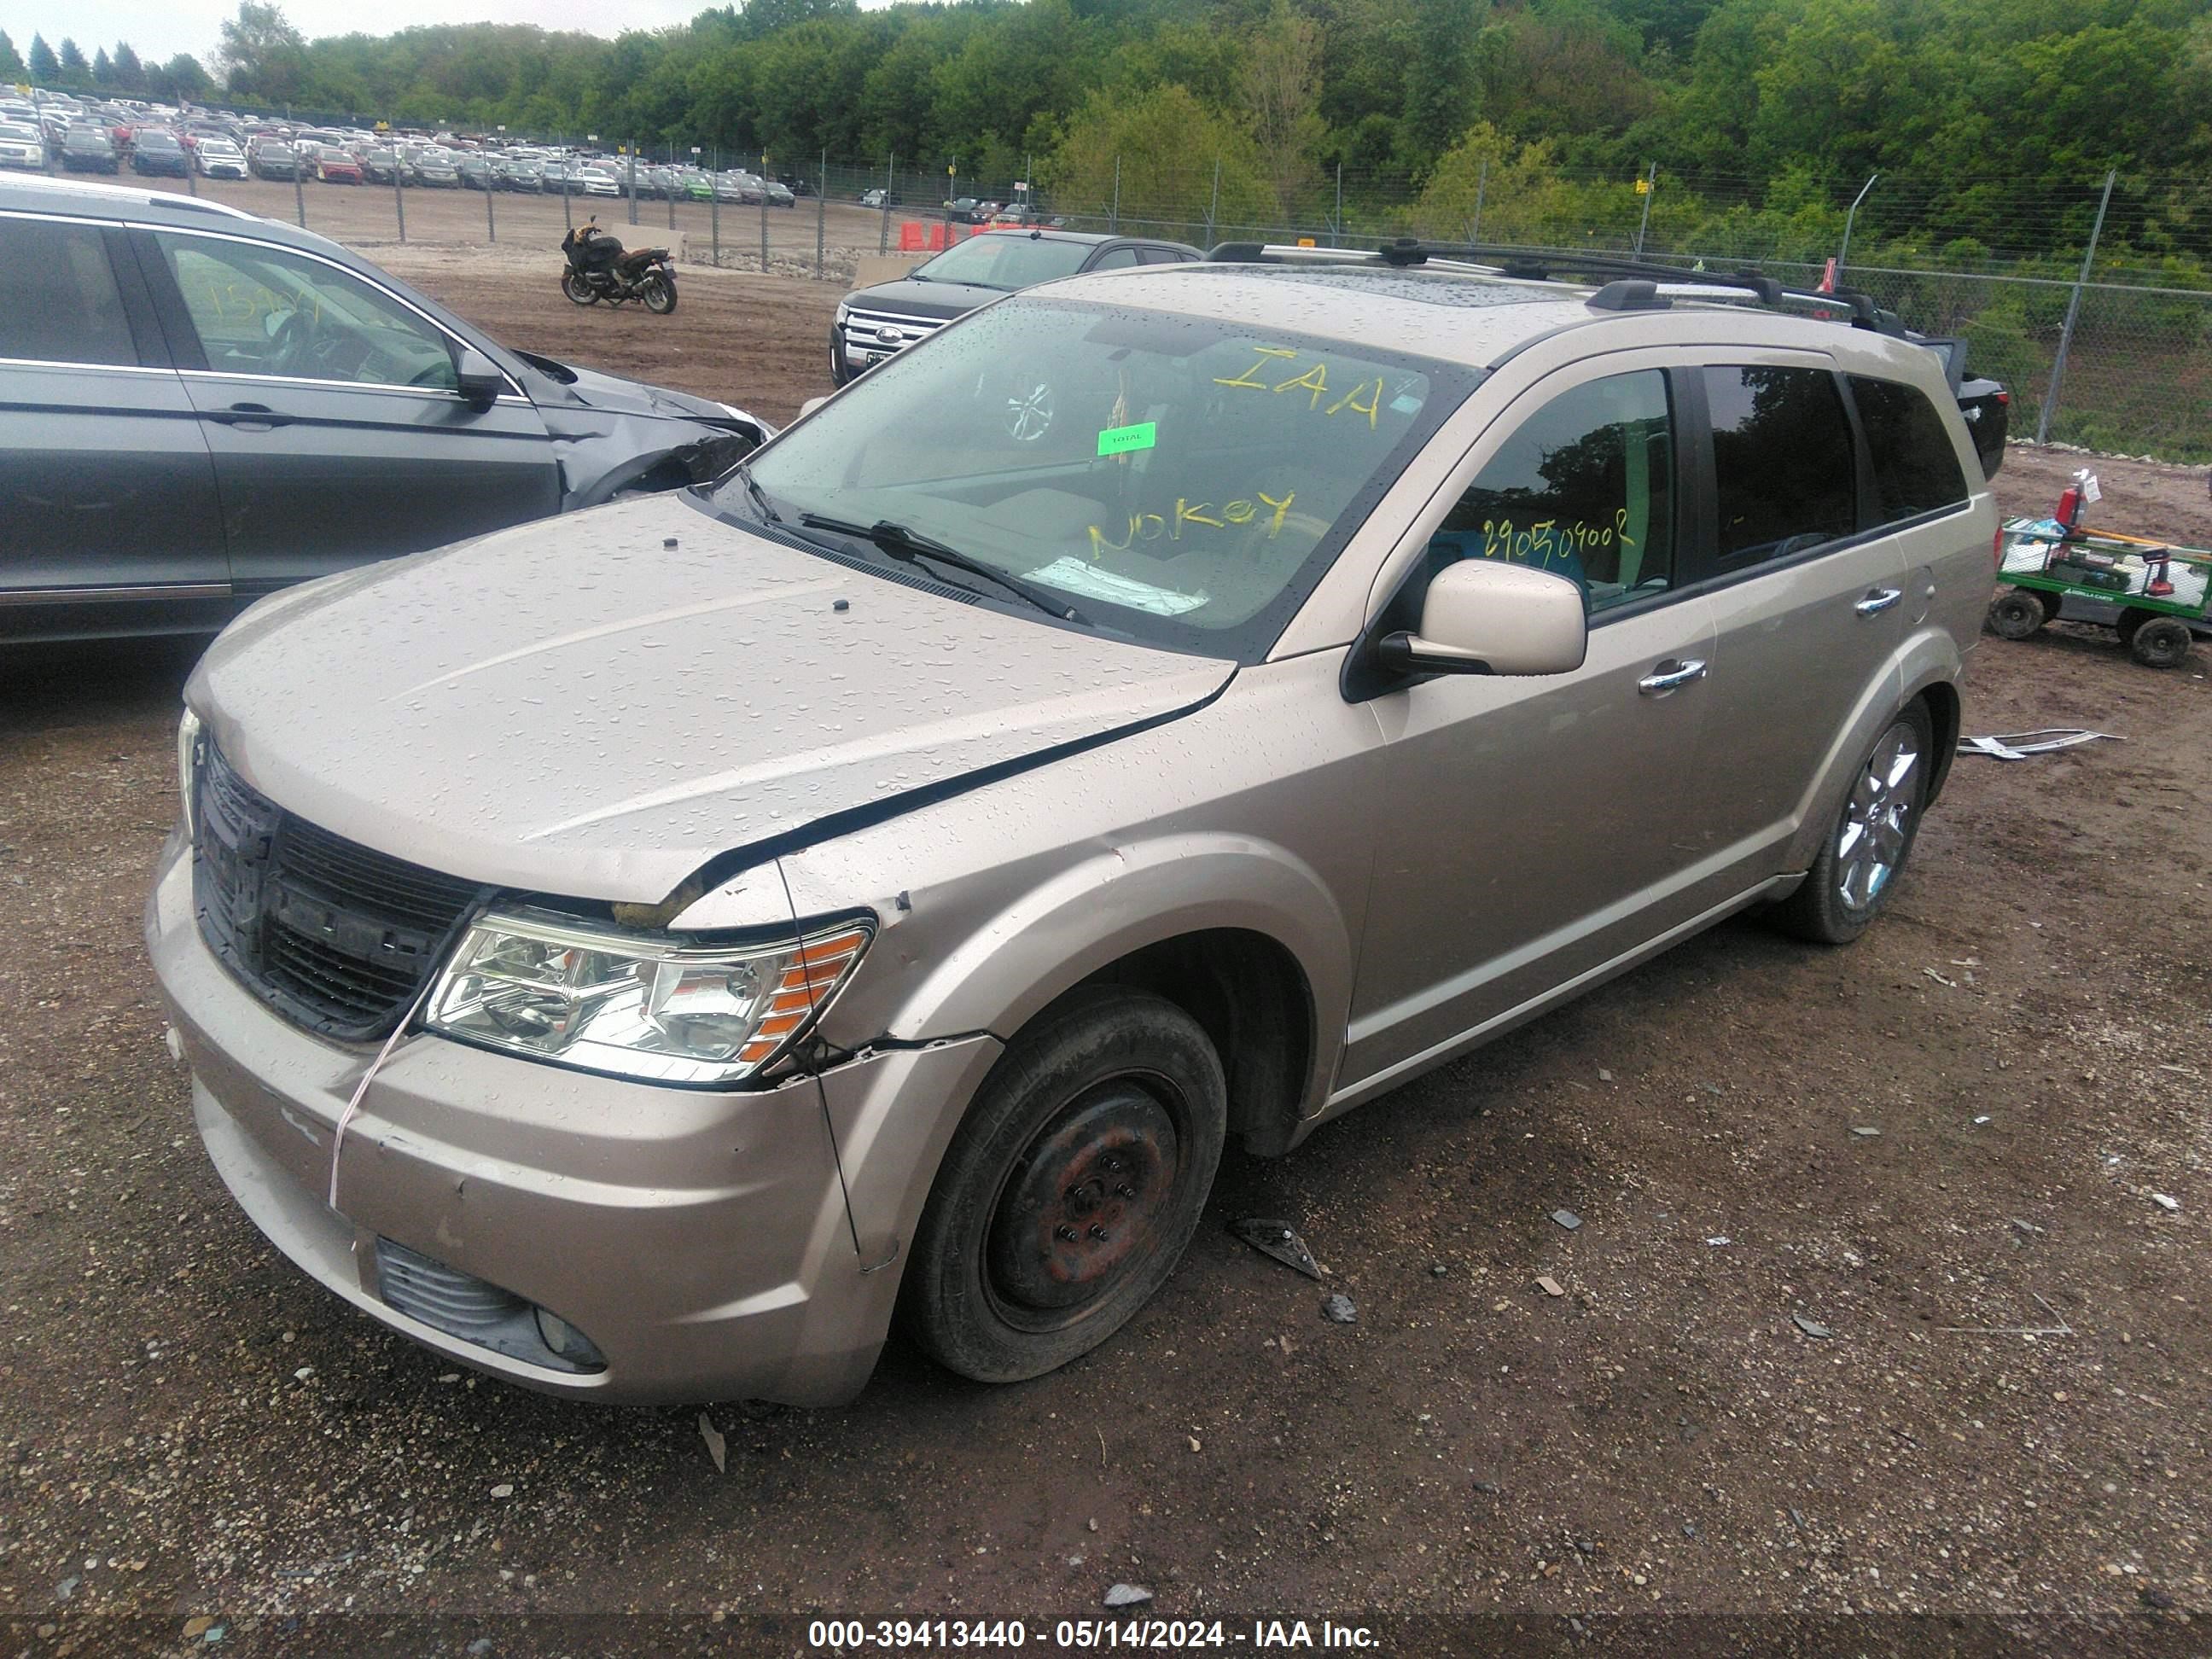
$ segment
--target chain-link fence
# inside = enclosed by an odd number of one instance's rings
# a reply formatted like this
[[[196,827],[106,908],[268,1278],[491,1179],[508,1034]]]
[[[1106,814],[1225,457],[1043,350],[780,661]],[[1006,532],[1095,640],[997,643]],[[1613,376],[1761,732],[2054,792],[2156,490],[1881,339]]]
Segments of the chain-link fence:
[[[2033,194],[1972,181],[1880,179],[1832,188],[1645,170],[1632,178],[1531,164],[1526,153],[1443,165],[1418,187],[1404,176],[1302,173],[1273,178],[1250,160],[1177,154],[1058,157],[1042,181],[1024,157],[1019,176],[970,177],[951,164],[888,155],[874,161],[785,157],[690,143],[631,143],[581,132],[539,136],[538,144],[592,155],[597,183],[552,168],[534,191],[468,171],[443,190],[400,179],[336,188],[317,179],[146,180],[214,196],[357,243],[404,240],[556,246],[564,228],[593,217],[634,244],[665,239],[688,260],[845,283],[870,255],[925,254],[975,230],[988,206],[1025,208],[1040,222],[1210,246],[1228,240],[1358,246],[1404,235],[1545,251],[1630,253],[1682,268],[1759,268],[1796,285],[1818,286],[1836,260],[1843,284],[1865,289],[1918,331],[1966,338],[1970,373],[2001,379],[2012,392],[2014,434],[2180,461],[2212,461],[2212,183],[2146,178],[2117,181],[2127,237],[2105,234],[2115,181],[2094,177]],[[764,191],[737,175],[781,184]]]

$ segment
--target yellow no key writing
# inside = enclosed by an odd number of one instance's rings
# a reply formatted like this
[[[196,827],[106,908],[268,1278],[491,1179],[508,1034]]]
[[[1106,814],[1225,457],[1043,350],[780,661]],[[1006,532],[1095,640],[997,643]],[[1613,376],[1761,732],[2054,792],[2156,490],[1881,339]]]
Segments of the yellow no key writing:
[[[1103,550],[1126,550],[1134,543],[1158,541],[1163,538],[1181,542],[1186,525],[1224,529],[1251,524],[1260,518],[1261,506],[1273,510],[1267,519],[1267,540],[1273,540],[1279,533],[1296,495],[1294,490],[1278,501],[1263,491],[1254,491],[1255,499],[1231,500],[1217,509],[1211,501],[1191,501],[1188,497],[1178,497],[1171,515],[1157,513],[1133,513],[1128,515],[1127,534],[1118,543],[1096,525],[1087,526],[1091,556],[1095,561]]]
[[[1292,349],[1255,347],[1255,362],[1237,377],[1215,377],[1214,384],[1279,394],[1300,390],[1309,391],[1309,410],[1332,416],[1346,409],[1368,416],[1371,430],[1376,426],[1384,381],[1379,375],[1371,382],[1363,378],[1323,410],[1320,401],[1328,390],[1325,363],[1317,361],[1302,373],[1276,381],[1258,378],[1263,370],[1273,374],[1291,367],[1298,353]],[[1364,392],[1368,400],[1359,401]]]

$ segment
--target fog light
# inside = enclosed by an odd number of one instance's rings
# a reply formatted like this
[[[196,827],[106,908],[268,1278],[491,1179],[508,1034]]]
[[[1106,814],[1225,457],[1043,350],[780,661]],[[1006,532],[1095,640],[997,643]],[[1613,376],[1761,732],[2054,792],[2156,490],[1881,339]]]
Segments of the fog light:
[[[603,1354],[586,1336],[561,1318],[541,1307],[535,1310],[536,1324],[541,1338],[551,1352],[580,1368],[605,1369],[605,1362]]]

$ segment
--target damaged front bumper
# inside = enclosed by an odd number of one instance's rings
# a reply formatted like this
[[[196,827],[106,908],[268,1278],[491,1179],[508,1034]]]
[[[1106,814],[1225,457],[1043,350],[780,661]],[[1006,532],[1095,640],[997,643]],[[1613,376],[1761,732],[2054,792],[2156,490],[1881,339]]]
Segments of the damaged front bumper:
[[[283,1020],[230,977],[199,937],[182,837],[173,837],[148,906],[147,943],[191,1075],[195,1115],[212,1161],[243,1209],[283,1254],[355,1306],[451,1359],[547,1393],[614,1403],[757,1397],[807,1406],[841,1403],[864,1386],[886,1334],[903,1258],[941,1133],[915,1134],[908,1126],[952,1120],[999,1050],[989,1036],[875,1053],[756,1092],[670,1089],[538,1064],[421,1034],[394,1044],[345,1128],[332,1172],[334,1132],[375,1050],[317,1037]]]

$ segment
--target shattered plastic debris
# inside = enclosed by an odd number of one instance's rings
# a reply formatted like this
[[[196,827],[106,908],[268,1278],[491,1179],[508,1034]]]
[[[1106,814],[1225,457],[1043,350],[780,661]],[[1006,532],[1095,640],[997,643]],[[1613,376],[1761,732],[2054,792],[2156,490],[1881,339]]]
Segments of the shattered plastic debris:
[[[707,1413],[702,1410],[698,1419],[699,1430],[718,1474],[726,1473],[726,1437],[716,1430]]]
[[[1534,1279],[1534,1284],[1549,1297],[1557,1297],[1565,1295],[1565,1288],[1555,1279],[1547,1274]]]
[[[2125,741],[2124,737],[2079,728],[2048,728],[2021,733],[1962,738],[1956,746],[1960,754],[1982,754],[2004,761],[2016,761],[2097,740]]]
[[[1356,1306],[1349,1297],[1337,1293],[1326,1297],[1322,1305],[1322,1310],[1326,1319],[1333,1322],[1349,1324],[1358,1322]]]
[[[1550,1218],[1561,1227],[1571,1231],[1577,1230],[1583,1224],[1581,1218],[1572,1212],[1564,1209],[1557,1209],[1551,1212]]]
[[[2179,1201],[2172,1196],[2160,1193],[2154,1192],[2151,1195],[2153,1201],[2167,1212],[2178,1212],[2181,1207]]]
[[[1266,1255],[1317,1281],[1322,1278],[1322,1271],[1297,1231],[1285,1220],[1246,1217],[1232,1223],[1230,1230],[1233,1235]]]
[[[1791,1317],[1794,1323],[1806,1336],[1818,1340],[1832,1339],[1833,1333],[1830,1328],[1800,1314],[1793,1314]]]
[[[1115,1608],[1144,1604],[1152,1601],[1152,1592],[1147,1588],[1124,1583],[1117,1583],[1107,1590],[1103,1602],[1108,1607]]]

